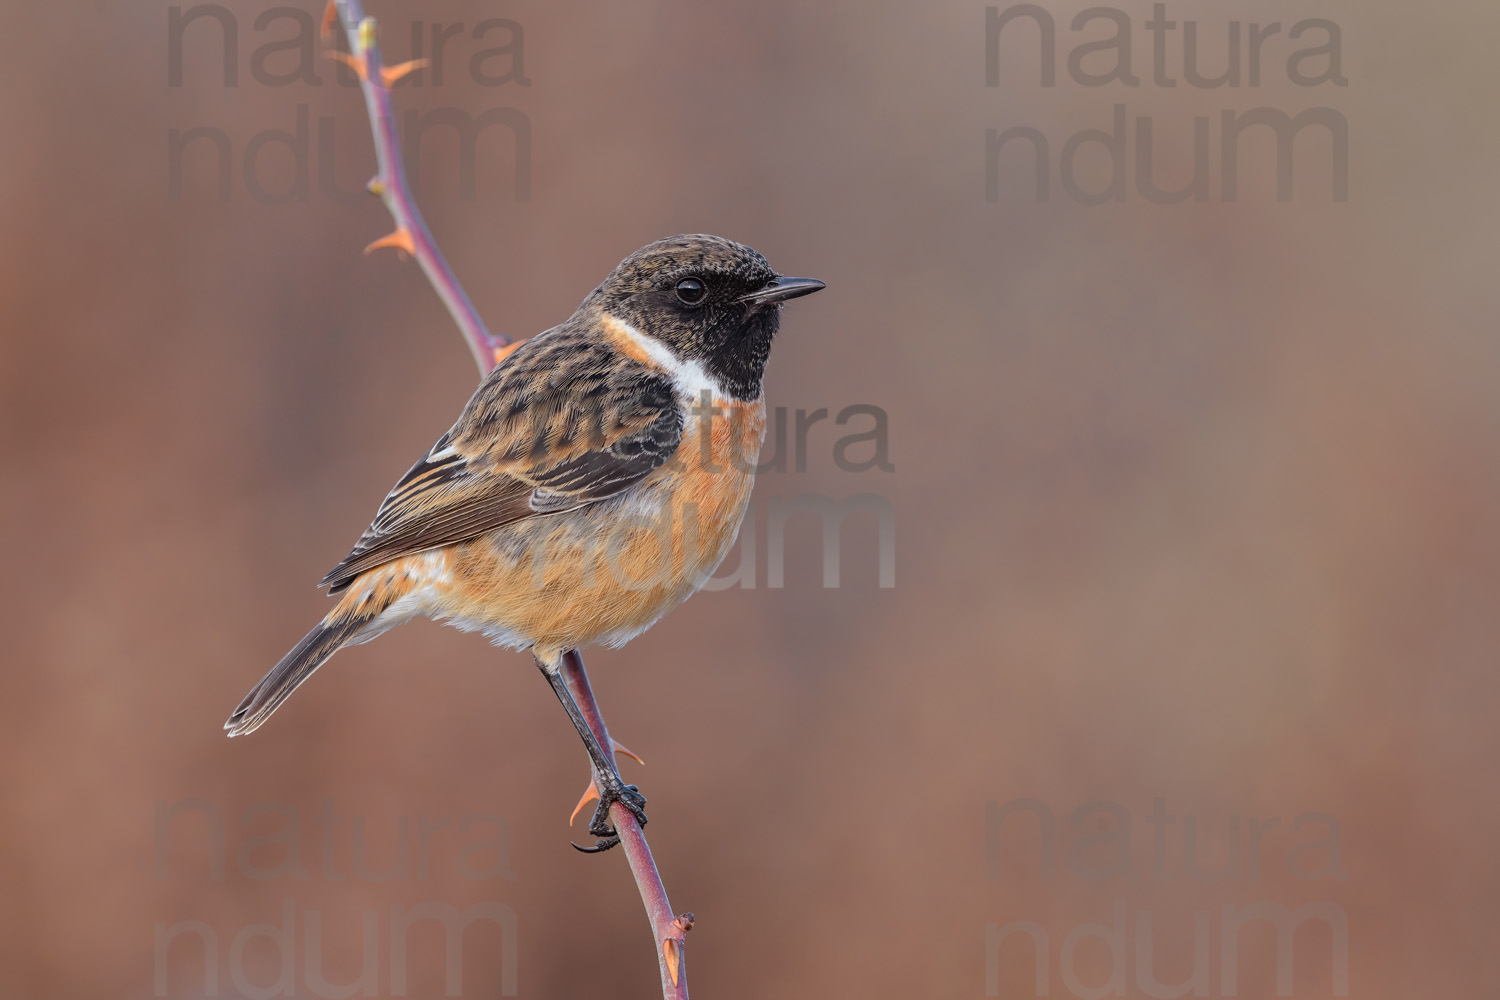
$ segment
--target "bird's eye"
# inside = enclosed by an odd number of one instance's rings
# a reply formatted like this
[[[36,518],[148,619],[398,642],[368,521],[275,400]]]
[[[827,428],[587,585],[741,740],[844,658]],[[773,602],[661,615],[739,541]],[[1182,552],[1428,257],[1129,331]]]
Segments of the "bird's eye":
[[[689,277],[679,281],[676,286],[676,292],[680,300],[685,303],[691,305],[701,302],[706,295],[707,289],[703,282],[696,278]]]

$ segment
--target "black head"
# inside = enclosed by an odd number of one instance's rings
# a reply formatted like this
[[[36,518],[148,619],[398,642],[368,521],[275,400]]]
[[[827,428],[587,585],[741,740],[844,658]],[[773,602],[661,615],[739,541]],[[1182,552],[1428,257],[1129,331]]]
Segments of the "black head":
[[[592,294],[589,301],[641,332],[667,343],[681,359],[698,361],[736,399],[758,398],[765,365],[779,323],[780,302],[824,288],[822,281],[778,276],[759,252],[733,241],[712,235],[680,235],[654,242],[629,255]]]

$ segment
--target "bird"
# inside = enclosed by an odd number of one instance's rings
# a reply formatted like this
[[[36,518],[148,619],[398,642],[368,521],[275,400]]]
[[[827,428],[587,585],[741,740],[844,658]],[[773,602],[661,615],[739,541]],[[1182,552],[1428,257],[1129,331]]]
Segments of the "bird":
[[[825,288],[820,280],[779,275],[753,248],[723,237],[695,233],[657,240],[626,256],[563,323],[518,343],[482,381],[450,429],[397,481],[352,549],[321,581],[339,601],[248,693],[223,726],[231,737],[256,731],[334,653],[423,615],[483,635],[499,646],[529,651],[585,743],[600,799],[589,828],[600,851],[619,843],[607,812],[618,801],[644,825],[646,800],[635,785],[626,785],[562,679],[563,656],[590,643],[618,647],[641,633],[703,586],[733,545],[748,506],[765,429],[764,373],[784,302]]]

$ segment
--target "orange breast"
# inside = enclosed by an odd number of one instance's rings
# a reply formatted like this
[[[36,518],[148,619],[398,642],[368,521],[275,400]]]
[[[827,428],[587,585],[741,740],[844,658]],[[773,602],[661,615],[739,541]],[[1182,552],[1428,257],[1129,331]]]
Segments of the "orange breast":
[[[641,503],[657,507],[659,519],[668,519],[671,527],[671,564],[668,568],[659,551],[663,532],[658,529],[651,537],[641,532],[621,548],[620,566],[635,579],[663,579],[674,603],[699,588],[724,557],[737,534],[754,484],[754,471],[765,429],[764,401],[742,402],[718,399],[711,415],[692,414],[674,458],[642,482]]]
[[[529,519],[458,547],[454,585],[446,614],[468,625],[506,634],[517,644],[533,643],[543,656],[593,642],[617,644],[639,633],[703,585],[733,544],[750,497],[765,424],[764,401],[740,402],[720,399],[710,417],[691,413],[675,457],[620,497],[563,514]]]

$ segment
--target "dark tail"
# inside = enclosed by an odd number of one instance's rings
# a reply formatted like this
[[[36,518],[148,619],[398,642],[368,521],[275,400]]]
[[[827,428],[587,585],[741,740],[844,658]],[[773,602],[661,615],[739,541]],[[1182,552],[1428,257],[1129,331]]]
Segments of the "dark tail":
[[[257,683],[232,714],[224,726],[230,737],[251,733],[265,723],[281,704],[332,655],[359,632],[370,621],[372,616],[352,616],[331,624],[320,622]]]

